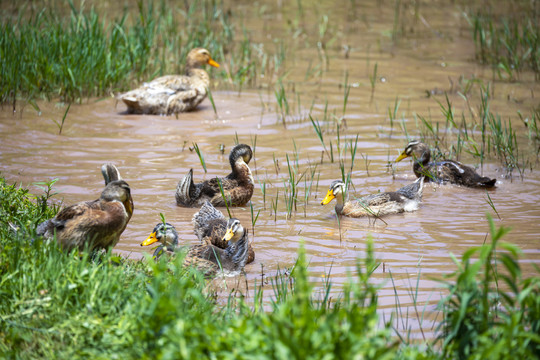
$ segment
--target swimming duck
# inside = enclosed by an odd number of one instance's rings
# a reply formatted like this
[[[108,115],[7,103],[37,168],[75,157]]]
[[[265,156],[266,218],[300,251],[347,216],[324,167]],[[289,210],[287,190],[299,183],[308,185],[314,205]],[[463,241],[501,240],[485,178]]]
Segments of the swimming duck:
[[[227,247],[223,249],[208,243],[192,246],[187,249],[183,265],[186,267],[193,266],[202,272],[207,276],[212,276],[221,271],[236,272],[242,271],[246,263],[248,251],[248,236],[238,219],[232,218],[228,220],[225,233],[222,240],[228,243]],[[164,250],[168,253],[174,253],[179,251],[186,250],[186,247],[178,247],[178,234],[175,228],[171,224],[165,223],[158,223],[151,234],[140,246],[147,246],[159,241],[161,244],[153,254],[159,256]]]
[[[254,188],[254,182],[252,174],[248,164],[251,159],[253,154],[250,146],[243,144],[239,144],[232,149],[229,156],[229,161],[231,166],[232,172],[224,178],[219,179],[223,188],[229,206],[244,206],[251,199]],[[217,178],[210,179],[198,184],[194,184],[193,179],[193,169],[190,169],[187,175],[179,181],[175,194],[177,205],[187,207],[195,207],[202,206],[207,200],[214,206],[225,206],[225,201],[222,196]]]
[[[194,214],[192,221],[194,226],[194,231],[199,240],[203,243],[211,244],[225,250],[228,246],[228,242],[223,240],[226,233],[227,225],[228,221],[221,211],[217,210],[209,201],[206,201],[198,212]],[[246,263],[250,263],[254,261],[255,257],[255,253],[250,243],[248,246],[248,254]]]
[[[413,167],[413,171],[417,177],[425,176],[427,181],[433,181],[441,183],[447,182],[468,187],[477,187],[488,188],[495,187],[496,179],[492,179],[479,175],[473,168],[452,160],[446,160],[434,163],[430,163],[431,152],[428,145],[416,140],[409,142],[405,149],[395,161],[398,162],[408,157],[412,156],[414,160]]]
[[[187,56],[186,66],[184,75],[169,75],[160,77],[149,82],[134,90],[118,95],[117,98],[126,104],[128,113],[137,114],[160,114],[167,115],[190,111],[194,109],[206,98],[208,89],[210,84],[210,78],[206,71],[201,68],[205,64],[218,68],[220,65],[212,59],[208,50],[201,48],[195,48],[190,51]]]
[[[175,227],[169,223],[159,222],[154,228],[151,233],[146,240],[141,243],[140,246],[148,246],[157,242],[161,243],[155,250],[153,254],[153,258],[158,258],[165,253],[167,253],[170,255],[177,251],[178,247],[178,235],[177,231]]]
[[[413,183],[399,189],[395,192],[387,192],[369,195],[349,202],[346,186],[344,182],[340,180],[333,181],[324,199],[322,200],[321,205],[325,205],[335,198],[337,202],[335,209],[337,213],[351,217],[373,216],[378,217],[389,214],[414,211],[417,210],[422,197],[424,177],[421,177]]]
[[[99,199],[92,201],[81,202],[62,209],[53,219],[47,220],[38,225],[35,233],[48,239],[56,238],[58,242],[65,251],[76,249],[82,250],[87,249],[91,251],[111,248],[115,246],[119,240],[120,236],[126,227],[133,213],[134,208],[129,186],[120,176],[118,169],[112,164],[106,164],[101,168],[106,184]]]

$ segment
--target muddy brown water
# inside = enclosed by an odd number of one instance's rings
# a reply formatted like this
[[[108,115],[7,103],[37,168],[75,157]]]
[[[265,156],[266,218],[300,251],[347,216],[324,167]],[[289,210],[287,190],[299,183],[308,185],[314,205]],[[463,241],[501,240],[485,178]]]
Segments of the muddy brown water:
[[[227,159],[236,137],[240,142],[252,145],[256,141],[255,159],[250,163],[256,182],[252,208],[260,213],[251,237],[256,254],[255,262],[245,267],[247,283],[251,290],[254,283],[294,264],[300,244],[305,246],[313,282],[320,289],[325,274],[331,273],[332,297],[337,297],[359,258],[364,256],[367,237],[373,237],[377,258],[382,262],[372,279],[380,285],[380,311],[388,318],[398,300],[405,321],[416,331],[419,327],[409,290],[418,287],[418,304],[431,312],[444,292],[434,279],[457,269],[449,254],[460,257],[466,250],[489,241],[486,213],[493,214],[497,224],[513,228],[504,240],[518,245],[524,251],[521,262],[525,275],[534,273],[533,264],[540,264],[539,240],[540,236],[540,173],[536,168],[526,171],[522,180],[519,176],[507,177],[497,159],[488,159],[483,168],[484,174],[498,179],[497,188],[489,193],[501,219],[495,215],[483,190],[427,184],[422,205],[417,212],[386,216],[385,222],[362,219],[341,218],[341,232],[331,204],[319,205],[330,183],[342,175],[338,162],[331,163],[325,155],[321,164],[322,147],[307,116],[310,106],[315,117],[322,120],[325,104],[338,117],[342,115],[344,73],[348,72],[351,91],[345,116],[346,127],[342,135],[347,141],[358,136],[358,149],[352,176],[354,196],[397,189],[415,180],[410,160],[399,163],[393,176],[387,165],[403,148],[407,141],[401,124],[405,124],[412,138],[418,135],[416,113],[444,124],[437,101],[426,96],[426,91],[448,90],[457,114],[465,113],[469,118],[478,106],[473,96],[473,110],[453,90],[461,76],[492,80],[490,70],[473,63],[473,45],[458,14],[453,12],[447,17],[437,9],[426,9],[423,15],[431,24],[423,30],[427,35],[398,47],[388,45],[389,40],[376,42],[391,26],[392,17],[367,28],[361,20],[347,19],[339,29],[345,34],[341,41],[353,47],[347,59],[339,45],[328,50],[330,61],[323,75],[303,82],[305,71],[319,55],[315,48],[302,48],[292,63],[286,86],[290,91],[293,83],[301,96],[301,109],[295,109],[283,125],[277,113],[273,87],[235,92],[217,89],[213,92],[218,112],[217,119],[208,99],[196,111],[178,116],[147,116],[125,115],[125,106],[112,99],[87,101],[70,109],[61,136],[53,120],[60,121],[66,109],[53,103],[39,103],[41,113],[28,106],[12,111],[6,104],[0,113],[0,171],[7,181],[29,186],[34,193],[41,193],[33,183],[58,178],[55,188],[59,193],[54,199],[68,204],[97,198],[103,187],[100,165],[108,161],[115,163],[131,187],[135,205],[134,214],[115,251],[137,259],[150,250],[139,246],[159,220],[159,212],[177,227],[182,243],[197,243],[190,220],[197,209],[176,207],[174,193],[177,181],[193,168],[195,181],[226,175],[230,170]],[[529,74],[523,74],[520,83],[495,82],[492,111],[515,120],[517,109],[527,114],[540,90]],[[315,178],[306,204],[304,179],[298,184],[300,200],[296,211],[287,220],[284,199],[284,183],[289,176],[286,155],[292,160],[297,157],[300,173],[316,165]],[[248,228],[252,229],[250,207],[234,208],[233,213]],[[391,128],[387,109],[393,106],[397,97],[401,102],[397,121]],[[208,171],[205,175],[196,153],[188,149],[196,142],[205,156]],[[372,97],[368,75],[376,62],[378,66],[376,87]],[[522,148],[526,150],[528,143],[524,127],[518,129]],[[325,144],[338,141],[334,131],[325,133]],[[233,279],[221,285],[228,290],[242,282]],[[430,320],[424,320],[422,326],[428,335],[433,331]],[[462,162],[478,165],[478,161],[463,153]],[[278,214],[274,215],[271,203],[278,193]],[[453,39],[433,35],[434,28]],[[253,25],[255,38],[265,33]],[[259,185],[266,182],[265,201]],[[219,151],[220,144],[225,145],[225,155]],[[350,167],[350,155],[345,163]]]

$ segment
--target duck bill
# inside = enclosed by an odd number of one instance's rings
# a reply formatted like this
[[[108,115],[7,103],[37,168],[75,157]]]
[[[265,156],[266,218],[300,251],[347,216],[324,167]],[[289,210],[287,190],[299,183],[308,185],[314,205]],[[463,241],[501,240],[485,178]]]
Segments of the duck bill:
[[[232,229],[227,229],[227,231],[224,237],[223,238],[224,241],[228,241],[232,239],[234,235],[234,231],[233,233]]]
[[[395,161],[396,163],[399,162],[404,159],[408,157],[408,155],[404,152],[403,151]]]
[[[153,232],[147,239],[140,244],[140,246],[148,246],[152,244],[153,244],[158,241],[157,237],[156,236],[156,232]]]
[[[134,208],[133,201],[131,197],[124,202],[124,206],[126,210],[126,211],[130,217],[132,216]]]
[[[207,63],[212,66],[217,68],[221,67],[220,66],[217,62],[210,58]]]
[[[321,205],[325,205],[327,204],[335,198],[335,194],[334,196],[332,189],[329,189],[325,197],[321,202]]]

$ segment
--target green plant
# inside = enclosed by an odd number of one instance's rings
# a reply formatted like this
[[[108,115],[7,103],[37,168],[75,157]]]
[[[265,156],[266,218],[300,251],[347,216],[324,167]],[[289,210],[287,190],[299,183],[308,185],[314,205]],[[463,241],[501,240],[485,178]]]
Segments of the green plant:
[[[206,174],[207,172],[206,164],[205,162],[203,153],[201,152],[199,147],[197,143],[192,143],[193,147],[193,148],[198,156],[201,164],[202,165],[205,172]]]
[[[496,227],[492,217],[487,214],[492,242],[467,250],[459,262],[453,255],[452,257],[459,269],[447,277],[454,278],[456,282],[444,281],[450,295],[441,300],[440,305],[443,311],[444,318],[440,325],[443,356],[455,358],[506,358],[515,357],[530,358],[540,356],[540,337],[537,332],[540,328],[540,281],[538,276],[523,280],[518,260],[519,247],[499,241],[510,229],[503,227]]]

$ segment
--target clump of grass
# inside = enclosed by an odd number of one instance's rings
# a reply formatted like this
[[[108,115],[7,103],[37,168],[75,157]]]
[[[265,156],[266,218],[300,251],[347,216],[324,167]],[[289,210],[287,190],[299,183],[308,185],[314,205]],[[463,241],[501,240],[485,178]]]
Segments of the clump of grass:
[[[533,71],[537,80],[540,79],[540,33],[538,29],[538,10],[533,3],[523,2],[518,2],[512,6],[512,10],[504,12],[500,15],[496,14],[496,10],[488,6],[472,14],[467,14],[467,18],[471,25],[475,44],[477,59],[484,64],[492,64],[494,72],[502,79],[514,80],[517,74],[525,69],[529,69]]]
[[[443,357],[448,358],[488,357],[499,358],[534,358],[540,356],[540,338],[536,335],[540,329],[540,276],[524,279],[518,261],[519,247],[499,241],[510,229],[501,226],[497,228],[491,216],[487,214],[492,242],[467,250],[460,261],[452,257],[459,270],[448,276],[456,281],[444,282],[450,294],[440,302],[444,318],[440,325]],[[501,281],[507,290],[501,290]]]

